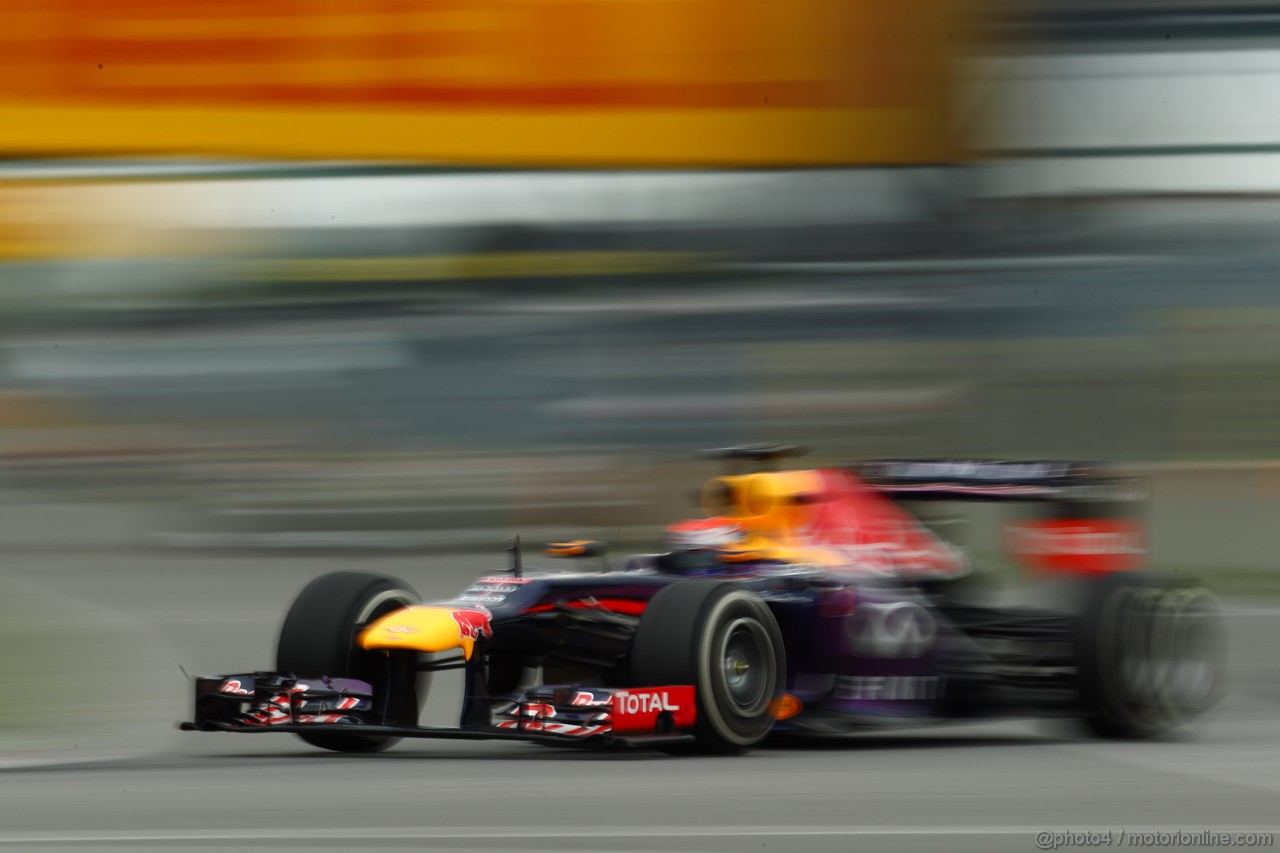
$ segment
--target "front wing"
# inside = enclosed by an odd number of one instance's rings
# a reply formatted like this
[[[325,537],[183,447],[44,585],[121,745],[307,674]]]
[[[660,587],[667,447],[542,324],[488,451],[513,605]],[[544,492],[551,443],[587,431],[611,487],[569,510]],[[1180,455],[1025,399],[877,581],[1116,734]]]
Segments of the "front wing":
[[[661,747],[695,741],[691,731],[696,721],[696,698],[693,686],[610,688],[570,686],[534,686],[518,696],[479,699],[487,708],[488,723],[476,722],[455,727],[390,725],[384,720],[376,707],[373,686],[364,681],[340,678],[299,678],[289,674],[257,672],[195,678],[195,719],[178,724],[183,731],[327,733],[369,736],[480,740],[515,740],[570,746],[607,747]]]

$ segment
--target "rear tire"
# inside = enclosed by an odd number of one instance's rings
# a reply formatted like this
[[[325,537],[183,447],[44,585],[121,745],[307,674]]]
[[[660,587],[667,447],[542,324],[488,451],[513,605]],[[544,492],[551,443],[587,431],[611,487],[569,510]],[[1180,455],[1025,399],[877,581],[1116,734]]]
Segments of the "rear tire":
[[[1140,739],[1169,735],[1212,709],[1221,698],[1225,686],[1226,642],[1223,620],[1215,598],[1205,588],[1180,580],[1142,573],[1113,574],[1097,582],[1088,597],[1077,628],[1078,677],[1086,724],[1098,737]]]
[[[694,685],[697,698],[697,720],[694,731],[700,751],[725,754],[742,752],[761,742],[773,727],[775,700],[782,696],[786,686],[786,661],[783,640],[772,612],[760,597],[739,584],[714,580],[696,579],[681,581],[659,591],[646,607],[633,641],[631,661],[632,683],[636,686]]]
[[[362,650],[355,642],[359,632],[369,623],[393,611],[418,602],[420,596],[405,583],[393,578],[357,572],[335,572],[314,579],[300,592],[286,616],[278,639],[276,671],[311,678],[322,676],[354,678],[366,681],[373,685],[375,708],[385,708],[388,725],[416,725],[427,683],[417,668],[420,655],[413,652],[379,652]],[[387,749],[401,739],[397,737],[319,733],[301,733],[297,736],[313,746],[343,752],[373,752]]]

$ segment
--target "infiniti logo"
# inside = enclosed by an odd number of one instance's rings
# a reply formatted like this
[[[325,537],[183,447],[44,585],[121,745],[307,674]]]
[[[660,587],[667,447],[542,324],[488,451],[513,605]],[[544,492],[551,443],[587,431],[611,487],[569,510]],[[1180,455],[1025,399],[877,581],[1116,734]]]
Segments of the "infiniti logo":
[[[932,645],[937,632],[935,620],[926,609],[915,603],[906,601],[888,603],[868,603],[861,605],[854,621],[859,627],[854,638],[854,653],[870,657],[889,658],[916,658],[922,656]]]

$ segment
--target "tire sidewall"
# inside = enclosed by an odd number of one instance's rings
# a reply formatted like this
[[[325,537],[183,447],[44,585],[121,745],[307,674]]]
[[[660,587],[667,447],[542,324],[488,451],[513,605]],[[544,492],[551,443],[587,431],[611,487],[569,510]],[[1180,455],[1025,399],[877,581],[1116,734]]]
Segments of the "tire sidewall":
[[[656,593],[645,610],[632,645],[631,669],[633,686],[693,685],[697,703],[697,721],[694,729],[698,750],[716,753],[740,753],[761,741],[770,731],[774,722],[772,701],[782,695],[786,684],[786,656],[781,632],[767,603],[743,584],[713,579],[687,579],[676,582]],[[770,660],[773,683],[764,688],[769,695],[760,714],[744,719],[733,713],[716,670],[725,663],[716,657],[726,633],[746,619],[757,637],[762,638]]]
[[[396,578],[356,572],[338,572],[316,578],[299,593],[283,622],[277,648],[277,670],[304,677],[329,676],[355,678],[372,683],[376,701],[382,705],[389,723],[396,725],[416,725],[421,705],[420,692],[423,680],[418,676],[416,654],[396,652],[392,659],[361,649],[357,643],[358,633],[374,619],[419,601],[416,591]],[[312,745],[343,752],[381,751],[399,741],[398,737],[361,735],[355,732],[351,734],[299,733],[299,737]]]
[[[783,642],[774,619],[766,604],[756,595],[742,588],[730,588],[711,599],[704,608],[695,651],[697,663],[697,689],[699,717],[707,729],[728,746],[740,749],[755,745],[767,735],[775,721],[770,713],[770,704],[782,695],[785,684],[785,657],[781,654]],[[773,684],[764,688],[767,694],[763,702],[753,704],[752,713],[745,715],[736,714],[723,676],[724,666],[721,651],[730,639],[727,634],[740,620],[748,620],[758,626],[767,638],[768,645],[762,647],[763,663],[768,669],[766,678]]]

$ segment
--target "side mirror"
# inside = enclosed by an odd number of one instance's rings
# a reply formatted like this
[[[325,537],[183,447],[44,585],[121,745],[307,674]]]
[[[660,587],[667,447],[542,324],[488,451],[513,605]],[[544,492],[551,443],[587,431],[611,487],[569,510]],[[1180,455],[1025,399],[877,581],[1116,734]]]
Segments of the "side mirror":
[[[606,543],[598,540],[572,540],[570,541],[548,543],[545,552],[547,556],[559,558],[577,558],[600,557],[602,562],[602,568],[606,570],[610,569],[607,557],[608,549]]]
[[[548,556],[566,558],[601,556],[607,553],[607,545],[599,540],[572,540],[570,541],[548,543],[545,552]]]

